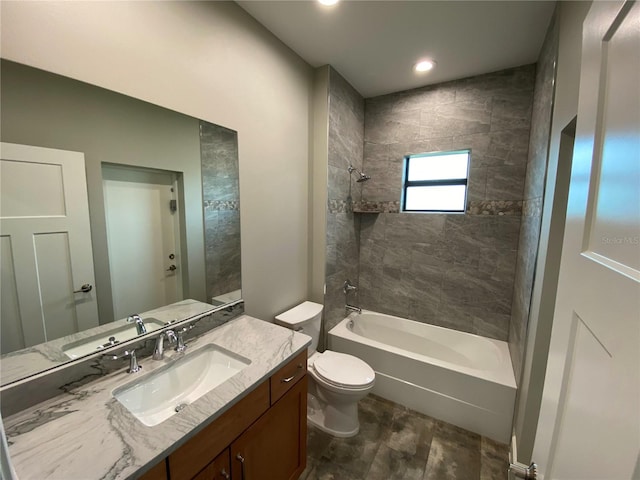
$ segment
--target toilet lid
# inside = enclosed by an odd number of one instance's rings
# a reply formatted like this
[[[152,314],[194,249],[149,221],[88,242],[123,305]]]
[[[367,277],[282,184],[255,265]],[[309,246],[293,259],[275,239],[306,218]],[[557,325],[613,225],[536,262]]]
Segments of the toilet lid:
[[[375,378],[375,372],[367,363],[358,358],[351,355],[330,351],[325,351],[314,360],[313,367],[316,373],[324,380],[332,384],[349,388],[360,388],[365,387],[373,383]]]

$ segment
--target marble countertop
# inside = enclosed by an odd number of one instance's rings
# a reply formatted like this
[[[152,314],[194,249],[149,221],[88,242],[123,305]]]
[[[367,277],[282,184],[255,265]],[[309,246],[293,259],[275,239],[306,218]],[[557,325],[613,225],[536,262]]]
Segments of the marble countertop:
[[[127,374],[125,368],[76,389],[72,387],[64,394],[3,419],[13,466],[20,480],[39,479],[127,479],[142,473],[168,455],[245,396],[290,359],[310,344],[310,337],[246,315],[243,315],[194,339],[187,338],[188,347],[186,355],[212,342],[251,360],[251,364],[233,377],[165,421],[153,427],[146,427],[112,396],[111,392],[117,387],[131,382],[167,364],[183,355],[170,350],[161,362],[148,358],[142,361],[143,371],[136,374]]]

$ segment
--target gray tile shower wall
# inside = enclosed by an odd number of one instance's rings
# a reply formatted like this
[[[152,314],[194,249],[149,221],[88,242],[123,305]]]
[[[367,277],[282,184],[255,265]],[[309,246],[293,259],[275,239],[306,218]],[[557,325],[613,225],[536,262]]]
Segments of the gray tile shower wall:
[[[372,204],[397,205],[401,192],[403,157],[409,154],[449,150],[472,149],[466,214],[419,214],[395,213],[392,207],[379,214],[360,214],[359,263],[360,303],[365,308],[503,340],[508,339],[527,162],[535,77],[535,64],[369,99],[365,103],[364,154],[363,169],[373,178],[362,185],[361,202],[364,206]]]
[[[202,169],[205,242],[206,282],[207,302],[210,302],[212,297],[230,292],[241,288],[240,231],[237,132],[220,126],[200,121],[200,138]]]
[[[350,175],[347,169],[350,164],[362,172],[363,166],[364,122],[364,99],[338,72],[330,68],[329,75],[328,183],[326,274],[325,312],[325,323],[328,330],[345,317],[345,297],[342,291],[343,282],[348,278],[355,283],[358,279],[359,243],[359,217],[352,212],[353,201],[360,200],[362,183],[356,183],[356,174]]]
[[[548,151],[553,104],[556,65],[559,36],[558,23],[554,15],[542,47],[537,67],[532,117],[532,122],[525,182],[522,222],[519,238],[519,245],[514,284],[513,304],[509,328],[509,345],[516,381],[519,382],[523,359],[526,336],[540,233],[544,187],[547,167]]]

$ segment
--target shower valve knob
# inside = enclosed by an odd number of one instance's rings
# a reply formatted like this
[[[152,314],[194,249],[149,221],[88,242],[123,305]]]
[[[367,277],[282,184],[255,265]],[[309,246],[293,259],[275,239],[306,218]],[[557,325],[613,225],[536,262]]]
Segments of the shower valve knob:
[[[346,279],[343,285],[343,291],[345,295],[352,291],[356,291],[357,289],[357,287],[355,285],[351,284],[350,280]]]

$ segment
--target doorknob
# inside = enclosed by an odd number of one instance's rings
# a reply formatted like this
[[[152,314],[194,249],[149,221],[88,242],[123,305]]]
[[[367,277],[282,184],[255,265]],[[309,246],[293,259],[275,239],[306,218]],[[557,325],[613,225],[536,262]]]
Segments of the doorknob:
[[[177,268],[176,266],[172,264],[166,271],[170,271],[172,272],[176,270]]]
[[[91,291],[93,287],[91,284],[85,284],[81,286],[80,289],[73,291],[73,293],[87,293]]]

